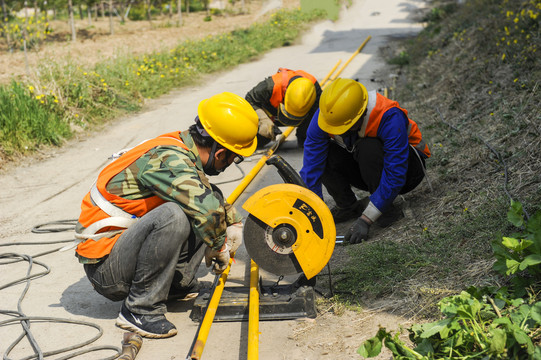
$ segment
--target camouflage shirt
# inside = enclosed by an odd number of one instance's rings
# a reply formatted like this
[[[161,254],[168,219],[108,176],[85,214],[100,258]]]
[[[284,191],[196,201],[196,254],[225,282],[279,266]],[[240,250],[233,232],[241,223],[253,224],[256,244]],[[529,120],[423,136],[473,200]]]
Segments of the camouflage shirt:
[[[177,203],[189,218],[196,237],[215,249],[221,248],[225,240],[226,227],[243,219],[233,206],[221,199],[221,195],[213,190],[209,181],[203,171],[203,167],[197,148],[188,132],[184,131],[180,136],[182,140],[189,149],[189,151],[173,145],[154,147],[117,175],[107,184],[107,192],[131,200],[145,198],[156,195],[165,200]]]

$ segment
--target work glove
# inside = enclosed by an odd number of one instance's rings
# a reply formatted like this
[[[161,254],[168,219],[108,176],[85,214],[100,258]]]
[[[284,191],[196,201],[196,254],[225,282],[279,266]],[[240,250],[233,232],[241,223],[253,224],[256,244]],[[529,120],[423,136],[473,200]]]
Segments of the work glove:
[[[344,240],[351,244],[356,244],[368,239],[368,234],[370,225],[365,221],[361,218],[358,218],[354,224],[350,228],[346,234]]]
[[[259,120],[259,125],[258,134],[273,141],[274,141],[276,137],[274,129],[274,123],[262,109],[257,109],[256,112],[258,116]]]
[[[216,274],[220,274],[228,267],[230,258],[230,247],[226,242],[221,250],[215,250],[208,246],[205,250],[205,262],[207,268],[211,266],[214,261],[213,272]]]
[[[230,254],[235,253],[243,241],[243,223],[239,222],[231,225],[227,227],[226,232],[226,242],[230,247]]]

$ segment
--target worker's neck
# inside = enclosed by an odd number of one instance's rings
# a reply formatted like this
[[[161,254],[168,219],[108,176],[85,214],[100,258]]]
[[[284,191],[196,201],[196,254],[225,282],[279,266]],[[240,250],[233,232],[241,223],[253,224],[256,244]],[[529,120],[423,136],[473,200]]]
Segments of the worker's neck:
[[[201,147],[196,144],[195,144],[197,148],[199,155],[199,157],[202,163],[203,167],[206,166],[210,153],[210,149],[205,147]]]

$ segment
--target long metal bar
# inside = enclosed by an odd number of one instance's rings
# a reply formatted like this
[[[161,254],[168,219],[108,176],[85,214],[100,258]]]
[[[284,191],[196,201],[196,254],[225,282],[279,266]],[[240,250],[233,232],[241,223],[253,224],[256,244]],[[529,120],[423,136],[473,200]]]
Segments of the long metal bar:
[[[322,88],[323,88],[338,77],[349,64],[353,59],[355,56],[359,54],[371,38],[370,34],[365,40],[359,47],[344,64],[336,74],[334,74],[331,78],[330,82],[322,86]]]
[[[259,266],[251,259],[250,283],[249,302],[249,316],[248,339],[248,343],[247,360],[258,360],[259,356],[259,285]]]
[[[321,86],[323,86],[334,72],[341,62],[342,60],[340,59],[326,76],[320,83]]]
[[[214,291],[205,311],[204,317],[199,326],[196,339],[192,345],[191,353],[188,355],[187,360],[199,360],[205,347],[206,341],[218,307],[230,269],[233,258],[231,258],[228,266],[222,274],[218,276],[217,284],[215,284]]]

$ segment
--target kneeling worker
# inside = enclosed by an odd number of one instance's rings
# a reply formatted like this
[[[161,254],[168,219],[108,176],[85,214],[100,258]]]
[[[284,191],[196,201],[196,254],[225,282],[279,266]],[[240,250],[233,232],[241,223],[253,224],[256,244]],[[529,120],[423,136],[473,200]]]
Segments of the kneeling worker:
[[[263,146],[274,140],[279,131],[278,126],[292,126],[297,127],[296,133],[298,145],[302,147],[306,137],[306,130],[313,115],[317,109],[321,92],[321,88],[315,77],[301,70],[296,71],[280,68],[276,74],[263,80],[247,93],[245,97],[257,112],[259,119],[258,145]]]
[[[345,236],[346,242],[357,243],[367,239],[370,226],[392,208],[392,204],[397,195],[406,193],[414,189],[422,180],[425,174],[425,161],[430,155],[429,149],[424,141],[416,123],[408,118],[407,111],[399,107],[398,103],[387,98],[374,91],[367,92],[366,88],[357,81],[339,78],[332,82],[322,93],[319,108],[309,126],[304,147],[303,167],[300,173],[302,178],[310,189],[323,198],[321,184],[325,185],[326,189],[336,202],[336,207],[331,210],[336,223],[358,218]],[[357,199],[351,186],[371,193],[369,204]]]
[[[258,118],[252,107],[242,98],[231,93],[222,93],[200,102],[195,123],[185,132],[176,131],[148,140],[124,153],[101,171],[95,184],[83,200],[81,207],[82,211],[76,229],[76,237],[81,240],[76,249],[76,254],[95,290],[110,300],[123,302],[117,322],[118,326],[146,337],[163,338],[175,335],[177,331],[174,325],[165,318],[167,308],[165,302],[174,298],[182,298],[197,291],[199,283],[194,276],[204,256],[208,268],[214,262],[214,272],[219,274],[227,268],[230,256],[242,242],[242,217],[224,200],[220,190],[210,183],[206,175],[217,175],[234,162],[238,163],[253,153],[257,145]]]

